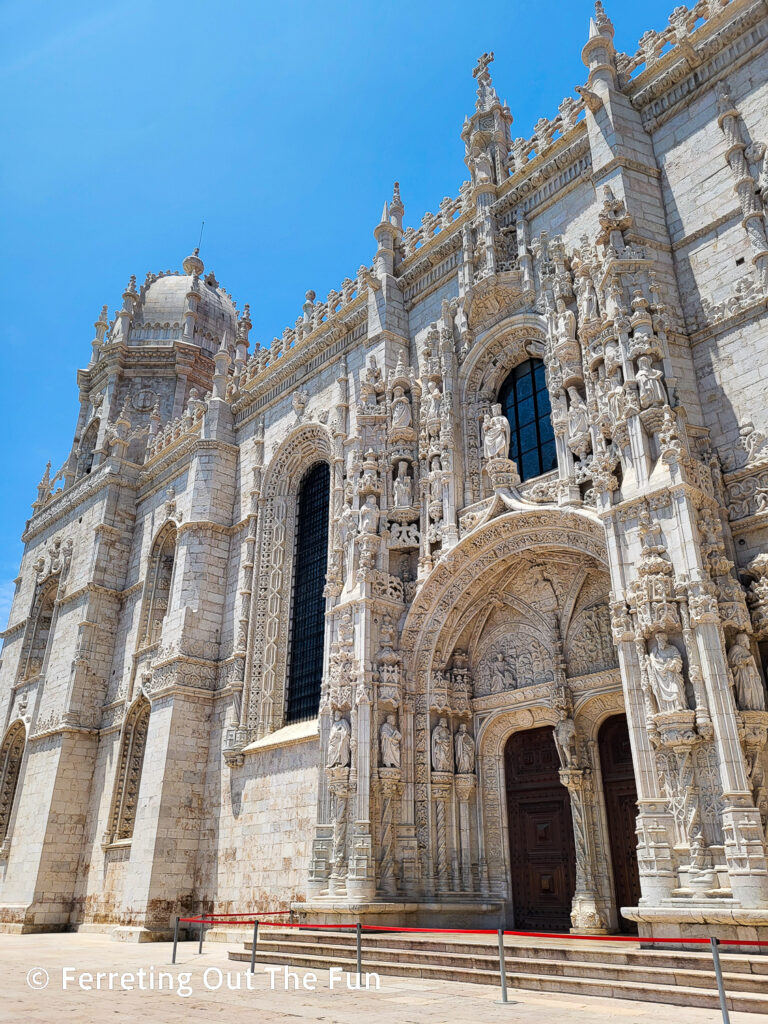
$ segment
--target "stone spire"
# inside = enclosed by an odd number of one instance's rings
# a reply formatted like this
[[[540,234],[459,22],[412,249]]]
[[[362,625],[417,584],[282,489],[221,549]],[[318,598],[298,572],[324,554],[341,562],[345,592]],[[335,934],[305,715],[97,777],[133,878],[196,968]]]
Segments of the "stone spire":
[[[400,230],[402,230],[403,224],[404,207],[401,199],[399,182],[395,181],[393,189],[393,196],[389,204],[389,216],[390,222],[396,226]]]
[[[477,90],[476,111],[481,113],[491,111],[494,105],[499,104],[499,99],[492,82],[488,66],[494,61],[494,51],[482,53],[473,72],[473,77],[477,79],[478,86]]]
[[[509,174],[509,156],[511,143],[510,128],[513,119],[507,104],[502,104],[495,89],[488,69],[495,56],[492,51],[481,54],[472,75],[477,81],[477,97],[474,114],[465,119],[462,135],[466,150],[465,161],[471,173],[473,186],[493,191],[493,187],[499,185]]]

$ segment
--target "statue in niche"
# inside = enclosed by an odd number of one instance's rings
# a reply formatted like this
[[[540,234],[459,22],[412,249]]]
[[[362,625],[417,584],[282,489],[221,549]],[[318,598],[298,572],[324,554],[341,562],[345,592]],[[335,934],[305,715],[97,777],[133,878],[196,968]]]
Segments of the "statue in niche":
[[[440,389],[434,381],[430,381],[428,386],[427,405],[427,420],[436,420],[440,418],[440,410],[442,399],[442,394]]]
[[[348,607],[342,611],[339,622],[338,629],[338,635],[339,641],[342,646],[353,646],[354,642],[354,627],[352,613]]]
[[[431,742],[432,760],[432,770],[438,772],[451,772],[453,763],[451,733],[447,726],[447,721],[446,717],[441,717],[433,730]]]
[[[500,404],[493,404],[491,415],[485,414],[482,425],[483,435],[483,448],[485,459],[508,459],[511,435],[509,421],[502,413]]]
[[[650,356],[640,356],[638,360],[638,367],[636,374],[640,404],[642,409],[660,406],[667,404],[667,396],[665,387],[663,383],[663,373],[659,370],[653,370]]]
[[[568,422],[569,434],[571,438],[577,438],[589,432],[589,422],[587,408],[586,404],[579,394],[575,386],[569,386],[567,389],[570,399],[568,415]]]
[[[563,342],[574,341],[576,337],[576,320],[575,316],[571,310],[569,310],[562,298],[558,298],[556,305],[557,312],[556,316],[557,334],[559,341]]]
[[[656,636],[656,649],[648,654],[650,682],[660,713],[683,711],[688,710],[682,671],[683,663],[682,657],[677,648],[669,642],[666,632],[659,632]]]
[[[490,689],[492,693],[501,692],[516,686],[516,679],[513,669],[507,663],[504,654],[500,652],[495,655],[490,671]]]
[[[365,534],[376,534],[378,531],[379,511],[374,494],[369,494],[366,498],[365,502],[360,511],[360,522],[361,532]]]
[[[401,744],[402,736],[397,727],[397,720],[395,714],[388,714],[380,730],[380,740],[382,764],[386,768],[401,768]]]
[[[347,453],[346,466],[346,476],[348,480],[353,480],[361,470],[361,453],[359,448],[354,447]]]
[[[439,502],[442,501],[442,468],[439,456],[434,456],[431,461],[430,468],[430,497],[431,501]]]
[[[610,338],[605,342],[604,353],[604,360],[606,373],[610,379],[621,370],[622,365],[621,352],[618,342],[614,338]]]
[[[475,744],[474,740],[467,730],[467,725],[463,722],[459,727],[454,739],[456,772],[459,774],[470,774],[474,772],[475,762]]]
[[[576,767],[578,759],[578,749],[575,723],[572,717],[568,714],[561,712],[561,716],[554,728],[554,737],[561,763],[564,768]]]
[[[334,721],[329,732],[327,768],[348,767],[350,763],[350,724],[338,709],[334,714]]]
[[[408,464],[405,460],[398,463],[398,470],[397,475],[394,481],[394,494],[395,506],[399,508],[406,508],[411,506],[413,501],[412,490],[412,480],[408,473]]]
[[[394,388],[392,404],[392,424],[393,428],[410,428],[412,421],[412,415],[411,404],[401,385]]]
[[[598,318],[598,306],[596,293],[591,277],[587,276],[582,278],[583,284],[581,296],[580,309],[581,319],[585,321],[594,320]]]
[[[338,526],[340,543],[344,554],[345,566],[345,572],[347,575],[352,571],[354,563],[354,543],[358,532],[356,519],[349,503],[345,502],[344,506],[339,518]]]
[[[738,709],[744,711],[765,711],[765,698],[763,684],[758,670],[750,650],[748,637],[746,633],[740,632],[728,651],[728,662],[733,678]]]

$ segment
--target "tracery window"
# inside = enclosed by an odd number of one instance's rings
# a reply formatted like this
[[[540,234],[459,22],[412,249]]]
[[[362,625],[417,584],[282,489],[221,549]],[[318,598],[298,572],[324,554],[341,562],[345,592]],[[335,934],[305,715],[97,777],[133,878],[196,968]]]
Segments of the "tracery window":
[[[96,444],[98,439],[99,421],[95,419],[89,426],[85,432],[79,447],[78,455],[77,474],[78,478],[91,472],[93,464]]]
[[[286,722],[294,722],[314,718],[318,711],[323,667],[323,656],[325,600],[323,593],[326,575],[330,492],[330,471],[327,463],[317,463],[306,474],[300,486],[298,499],[289,662]]]
[[[143,696],[129,712],[125,723],[121,745],[115,794],[109,828],[105,841],[109,843],[132,838],[134,827],[150,714],[150,704]]]
[[[160,533],[154,544],[148,567],[139,645],[143,647],[159,642],[163,620],[167,612],[171,589],[175,557],[177,534],[175,526],[169,523]]]
[[[511,436],[509,457],[516,462],[521,479],[525,480],[548,472],[557,467],[555,439],[551,419],[551,408],[543,360],[529,359],[514,368],[503,383],[499,393],[499,402],[511,428]]]
[[[9,730],[0,749],[0,844],[7,838],[12,810],[19,779],[21,764],[25,747],[26,731],[22,722],[16,722]]]
[[[50,637],[55,608],[55,600],[58,588],[57,580],[52,580],[44,585],[37,599],[33,617],[34,624],[31,633],[27,639],[21,660],[21,669],[20,678],[24,680],[33,679],[41,674]]]

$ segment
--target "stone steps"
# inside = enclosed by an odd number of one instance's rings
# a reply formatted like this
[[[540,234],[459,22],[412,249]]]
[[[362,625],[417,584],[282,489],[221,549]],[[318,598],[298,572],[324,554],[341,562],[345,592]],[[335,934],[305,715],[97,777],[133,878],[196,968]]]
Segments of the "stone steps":
[[[508,985],[515,988],[623,998],[717,1009],[719,1004],[710,954],[605,948],[601,951],[579,945],[539,947],[504,943]],[[389,933],[363,935],[362,959],[364,972],[499,985],[498,955],[494,941],[456,941],[406,936]],[[355,972],[355,934],[291,932],[276,933],[260,934],[257,949],[257,962],[317,970],[339,967],[346,971]],[[768,957],[721,954],[729,1009],[768,1014]],[[244,949],[229,953],[230,960],[250,962],[251,942],[245,942]]]

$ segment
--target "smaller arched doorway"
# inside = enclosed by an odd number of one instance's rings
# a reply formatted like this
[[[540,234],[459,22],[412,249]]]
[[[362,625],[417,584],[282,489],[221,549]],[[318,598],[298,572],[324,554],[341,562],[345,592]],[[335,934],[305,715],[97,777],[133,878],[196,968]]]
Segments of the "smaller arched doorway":
[[[570,916],[575,884],[575,854],[569,792],[559,779],[560,763],[550,726],[514,733],[505,745],[505,771],[514,918],[515,928],[524,930],[565,931],[570,928]]]
[[[621,714],[608,718],[600,728],[598,740],[604,795],[607,817],[616,906],[620,931],[636,934],[637,924],[621,916],[621,906],[636,906],[641,895],[637,856],[636,818],[637,812],[637,796],[629,734],[626,716]]]

